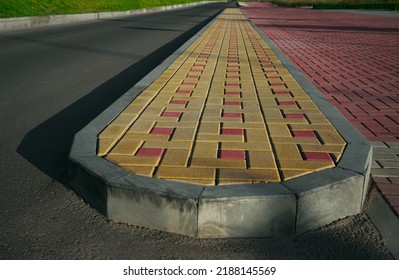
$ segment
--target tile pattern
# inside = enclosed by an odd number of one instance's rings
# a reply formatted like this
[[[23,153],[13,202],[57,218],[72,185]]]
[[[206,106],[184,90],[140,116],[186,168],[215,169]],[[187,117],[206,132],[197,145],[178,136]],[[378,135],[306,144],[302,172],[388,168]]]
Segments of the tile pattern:
[[[110,124],[98,135],[98,155],[136,174],[164,179],[176,180],[211,186],[236,183],[278,182],[322,169],[334,167],[341,155],[346,143],[287,70],[238,9],[227,9],[145,90]]]

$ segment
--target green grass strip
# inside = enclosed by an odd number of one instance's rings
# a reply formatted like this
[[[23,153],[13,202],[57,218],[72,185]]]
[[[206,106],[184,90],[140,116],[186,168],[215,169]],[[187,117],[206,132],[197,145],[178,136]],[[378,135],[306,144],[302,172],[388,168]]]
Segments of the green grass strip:
[[[145,8],[164,6],[177,4],[198,2],[201,0],[0,0],[0,18],[12,17],[35,16],[66,14],[73,14],[112,11],[122,11]]]

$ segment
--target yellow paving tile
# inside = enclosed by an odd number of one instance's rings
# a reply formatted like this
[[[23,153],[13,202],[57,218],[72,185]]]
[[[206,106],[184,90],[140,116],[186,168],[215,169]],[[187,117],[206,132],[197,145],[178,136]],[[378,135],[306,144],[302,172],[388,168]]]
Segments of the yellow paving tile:
[[[142,144],[142,140],[138,140],[123,138],[110,150],[109,154],[112,155],[133,155],[139,149]]]
[[[325,152],[329,152],[338,154],[342,154],[344,150],[345,147],[341,145],[333,145],[335,144],[329,145],[321,145],[303,144],[298,144],[299,149],[303,151]]]
[[[172,141],[193,141],[195,136],[196,128],[194,127],[190,128],[176,128],[174,133],[172,137]]]
[[[129,125],[133,120],[133,115],[129,114],[121,114],[116,118],[114,119],[112,123],[116,125]]]
[[[138,140],[145,141],[165,141],[169,140],[170,136],[168,135],[157,135],[146,133],[137,133],[129,132],[124,135],[124,139]]]
[[[191,149],[193,144],[193,142],[189,141],[164,141],[147,141],[141,146],[144,148],[157,148],[172,149],[170,148],[177,149]]]
[[[289,159],[285,160],[278,160],[277,163],[280,167],[281,169],[292,170],[292,169],[297,170],[310,170],[315,171],[327,168],[328,167],[335,167],[334,163],[330,162],[316,161],[312,161],[294,160]]]
[[[196,158],[192,158],[190,162],[190,166],[196,168],[212,168],[210,169],[219,168],[227,168],[246,169],[246,161],[244,160],[228,159],[224,159]]]
[[[127,170],[133,174],[138,175],[147,176],[151,177],[153,175],[155,168],[156,167],[150,166],[123,166],[123,168]]]
[[[203,180],[190,178],[189,181],[186,179],[179,179],[173,178],[173,181],[182,182],[192,184],[204,186],[215,186],[215,179]],[[170,177],[169,180],[172,180]]]
[[[273,148],[275,151],[275,155],[277,160],[291,160],[289,159],[296,160],[301,160],[302,156],[299,149],[297,145],[293,144],[289,144],[273,143]]]
[[[149,133],[152,129],[154,127],[155,123],[154,121],[150,121],[144,120],[139,119],[132,125],[128,131],[128,132],[141,133]]]
[[[317,131],[317,133],[320,137],[320,138],[323,142],[323,144],[330,145],[337,145],[341,147],[345,145],[345,142],[339,134],[339,133],[334,130],[330,130],[328,131]]]
[[[195,158],[206,158],[213,159],[217,158],[218,144],[219,143],[205,143],[197,142],[194,147],[192,157]]]
[[[218,134],[220,131],[220,123],[206,122],[201,122],[198,132],[200,134]]]
[[[99,138],[108,138],[112,137],[117,138],[126,131],[128,127],[125,125],[113,124],[111,124],[105,128],[99,135]]]
[[[273,137],[292,137],[290,130],[288,126],[283,124],[275,124],[273,125],[268,125],[268,130],[272,138]]]
[[[277,168],[272,151],[258,151],[250,150],[249,152],[248,150],[248,155],[249,169],[277,169]]]
[[[222,185],[224,181],[232,181],[249,182],[253,183],[258,182],[280,182],[280,177],[278,171],[275,169],[250,170],[231,169],[220,169],[219,174],[219,180]]]
[[[199,134],[196,139],[198,143],[199,142],[244,142],[244,135],[228,135],[208,134]]]
[[[267,132],[264,130],[257,130],[250,129],[246,130],[246,141],[249,142],[269,142],[269,137],[267,136]]]
[[[275,136],[274,135],[273,140],[275,143],[284,144],[299,144],[303,143],[308,144],[317,144],[321,145],[321,144],[317,138],[308,138],[302,137],[304,138],[292,137],[285,137]]]
[[[196,126],[197,122],[187,122],[189,121],[183,122],[173,121],[169,121],[169,119],[162,119],[162,121],[157,121],[154,127],[157,128],[161,127],[168,128],[191,128]]]
[[[180,149],[167,149],[162,159],[161,164],[163,166],[183,167],[187,167],[188,159],[190,154],[190,150]]]
[[[257,151],[270,151],[271,149],[271,145],[267,142],[224,142],[220,144],[221,148],[221,149],[230,150],[244,150],[248,151],[252,150]]]
[[[216,171],[215,169],[207,168],[184,168],[160,166],[157,171],[155,175],[155,177],[165,179],[185,179],[192,180],[190,179],[199,180],[206,180],[208,179],[213,180],[215,179]]]
[[[259,113],[245,113],[244,115],[243,113],[244,122],[246,123],[255,122],[262,123],[264,122],[263,119],[262,115]]]
[[[252,129],[265,130],[265,124],[263,123],[253,123],[229,122],[222,122],[221,125],[221,127],[226,128],[239,128]]]
[[[107,154],[108,150],[110,150],[113,146],[112,144],[117,140],[114,138],[98,138],[97,145],[97,155],[99,156],[103,156]]]
[[[194,122],[198,122],[200,117],[200,112],[186,112],[183,114],[182,115],[180,119],[181,122],[188,122],[186,121]]]
[[[311,173],[315,172],[313,171],[295,170],[290,170],[282,169],[280,172],[283,180],[287,180],[295,178]]]
[[[110,161],[115,163],[121,166],[155,166],[159,163],[160,159],[159,157],[140,157],[128,155],[107,155],[105,158]]]

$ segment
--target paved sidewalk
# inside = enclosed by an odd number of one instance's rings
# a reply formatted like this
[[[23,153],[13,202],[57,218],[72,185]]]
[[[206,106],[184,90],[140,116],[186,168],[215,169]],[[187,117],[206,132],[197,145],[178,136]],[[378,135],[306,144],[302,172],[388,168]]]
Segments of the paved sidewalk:
[[[131,103],[99,136],[99,155],[135,174],[164,179],[178,180],[212,186],[218,185],[244,183],[279,182],[324,169],[334,167],[340,158],[346,143],[261,37],[237,8],[226,11],[156,80]]]
[[[399,17],[384,17],[372,16],[368,14],[354,14],[306,9],[299,9],[275,7],[268,3],[249,3],[249,7],[243,7],[242,11],[260,28],[309,79],[374,146],[374,151],[372,171],[372,178],[395,212],[399,216],[399,76],[398,72],[399,58]]]

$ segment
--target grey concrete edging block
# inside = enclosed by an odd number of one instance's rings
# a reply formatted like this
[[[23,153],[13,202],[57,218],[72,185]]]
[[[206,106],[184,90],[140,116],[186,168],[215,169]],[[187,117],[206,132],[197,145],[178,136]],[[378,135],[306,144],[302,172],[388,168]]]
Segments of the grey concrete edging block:
[[[198,201],[203,188],[198,186],[175,182],[161,181],[161,180],[132,175],[112,183],[107,186],[107,211],[109,219],[154,229],[196,237],[197,232]]]
[[[296,233],[298,234],[321,227],[341,218],[357,214],[361,212],[363,188],[364,188],[364,176],[352,171],[346,170],[339,168],[334,168],[317,172],[281,183],[293,192],[297,197],[297,210]]]
[[[95,208],[112,220],[184,235],[203,238],[288,236],[315,229],[347,216],[360,213],[367,189],[372,153],[370,144],[351,125],[299,72],[277,49],[275,50],[289,71],[294,72],[301,86],[308,91],[320,110],[325,113],[348,143],[337,167],[316,172],[279,183],[265,183],[208,187],[173,181],[163,180],[134,175],[120,167],[96,155],[97,135],[116,117],[143,91],[197,38],[207,29],[211,22],[156,68],[76,135],[70,154],[69,168],[71,188]],[[273,44],[266,39],[266,43]]]
[[[241,185],[236,186],[206,187],[202,195],[199,203],[198,226],[198,237],[204,238],[217,237],[256,237],[289,236],[295,234],[295,224],[296,202],[294,194],[286,189],[280,184],[274,184],[269,184]]]
[[[44,26],[52,25],[73,23],[85,21],[107,19],[119,17],[124,17],[128,16],[137,15],[160,12],[176,9],[180,9],[190,7],[212,3],[217,1],[199,1],[199,2],[180,4],[160,7],[131,10],[126,11],[104,12],[77,14],[55,15],[43,16],[21,17],[17,17],[0,19],[0,31],[5,30],[12,30],[21,29]]]

